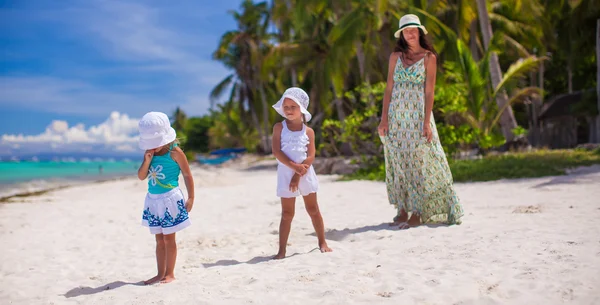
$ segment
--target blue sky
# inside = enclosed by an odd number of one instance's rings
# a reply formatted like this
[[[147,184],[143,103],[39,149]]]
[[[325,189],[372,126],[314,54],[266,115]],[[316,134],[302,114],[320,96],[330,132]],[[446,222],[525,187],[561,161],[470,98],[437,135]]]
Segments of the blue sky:
[[[148,111],[162,111],[170,114],[178,105],[189,115],[202,115],[209,109],[209,91],[229,73],[220,63],[212,60],[211,56],[222,34],[236,28],[236,23],[226,11],[239,8],[240,0],[180,0],[176,1],[140,0],[50,0],[10,1],[0,0],[0,136],[0,155],[22,150],[47,150],[50,144],[61,145],[74,140],[66,134],[91,133],[92,127],[107,130],[101,137],[87,137],[87,141],[104,142],[121,135],[133,136],[135,120]]]

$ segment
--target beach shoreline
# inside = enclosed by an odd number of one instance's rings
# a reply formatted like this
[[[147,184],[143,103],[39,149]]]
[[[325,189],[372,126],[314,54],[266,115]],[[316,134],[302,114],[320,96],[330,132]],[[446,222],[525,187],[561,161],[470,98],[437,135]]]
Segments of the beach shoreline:
[[[61,179],[57,181],[40,181],[45,185],[37,186],[31,186],[32,181],[3,185],[3,189],[0,189],[0,203],[8,203],[12,202],[12,199],[43,195],[49,192],[80,186],[88,184],[108,182],[133,178],[132,175],[110,175],[112,176],[84,177],[83,181],[74,179]]]

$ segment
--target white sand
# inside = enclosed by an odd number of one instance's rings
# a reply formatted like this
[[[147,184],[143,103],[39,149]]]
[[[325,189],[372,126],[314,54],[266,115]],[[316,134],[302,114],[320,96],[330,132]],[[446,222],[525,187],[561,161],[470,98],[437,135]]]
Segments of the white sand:
[[[197,187],[191,227],[178,234],[179,252],[175,283],[149,286],[135,284],[155,274],[154,239],[140,223],[146,184],[135,179],[80,186],[0,204],[0,304],[533,304],[600,304],[600,167],[594,167],[570,176],[456,185],[466,213],[463,225],[448,227],[422,227],[401,232],[386,225],[395,213],[387,203],[384,183],[362,181],[335,182],[333,177],[321,176],[320,204],[333,253],[319,254],[310,220],[299,199],[288,250],[289,258],[279,261],[267,260],[276,252],[280,205],[274,194],[275,170],[258,171],[194,169]]]

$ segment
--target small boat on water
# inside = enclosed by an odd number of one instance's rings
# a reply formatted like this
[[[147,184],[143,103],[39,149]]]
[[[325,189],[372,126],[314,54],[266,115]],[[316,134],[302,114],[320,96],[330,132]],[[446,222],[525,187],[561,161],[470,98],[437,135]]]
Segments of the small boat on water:
[[[202,155],[198,155],[196,159],[199,163],[203,164],[212,165],[219,165],[236,158],[248,150],[244,148],[226,148],[224,149],[216,150],[210,152],[208,157]]]

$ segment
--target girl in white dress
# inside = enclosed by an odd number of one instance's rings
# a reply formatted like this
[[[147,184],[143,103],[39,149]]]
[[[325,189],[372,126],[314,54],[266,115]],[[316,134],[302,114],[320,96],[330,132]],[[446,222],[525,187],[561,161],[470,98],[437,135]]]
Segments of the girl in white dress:
[[[332,252],[326,242],[324,234],[324,225],[317,201],[318,180],[312,164],[315,159],[315,138],[314,131],[304,124],[311,119],[311,115],[308,111],[309,98],[305,91],[299,88],[294,87],[286,90],[280,100],[272,107],[286,119],[282,122],[276,123],[273,130],[272,151],[278,161],[277,174],[277,196],[281,198],[282,212],[279,233],[279,250],[274,259],[283,259],[286,254],[286,247],[295,211],[295,200],[297,196],[303,196],[305,207],[311,219],[318,238],[319,249],[323,252]]]

